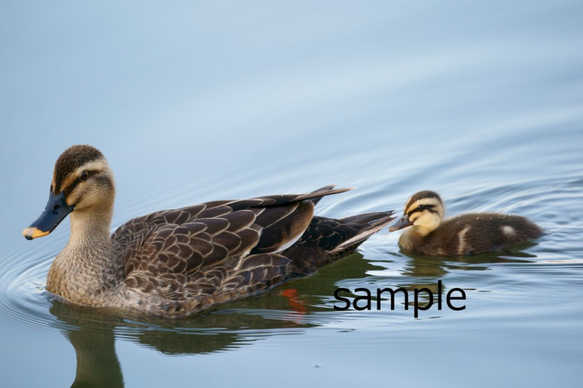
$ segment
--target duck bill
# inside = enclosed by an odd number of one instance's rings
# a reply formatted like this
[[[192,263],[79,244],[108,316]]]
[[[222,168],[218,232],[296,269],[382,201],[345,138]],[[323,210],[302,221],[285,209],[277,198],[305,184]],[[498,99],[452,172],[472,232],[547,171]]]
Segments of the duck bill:
[[[34,222],[27,228],[23,232],[24,237],[29,240],[36,238],[45,236],[51,233],[67,215],[73,211],[74,207],[73,205],[68,205],[65,199],[64,193],[62,192],[56,195],[51,191],[48,202],[44,211],[35,222]]]
[[[390,226],[389,231],[391,232],[399,230],[409,226],[413,224],[412,223],[409,218],[405,213],[402,217],[397,220],[394,224]]]

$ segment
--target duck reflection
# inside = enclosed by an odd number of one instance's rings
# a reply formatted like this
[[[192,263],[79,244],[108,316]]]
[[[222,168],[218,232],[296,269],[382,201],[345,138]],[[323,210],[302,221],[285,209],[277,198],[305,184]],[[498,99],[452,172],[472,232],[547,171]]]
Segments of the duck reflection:
[[[272,329],[285,329],[306,327],[312,325],[299,323],[299,319],[287,321],[281,317],[297,317],[298,313],[291,311],[279,315],[281,319],[273,319],[257,314],[245,314],[242,308],[217,311],[184,320],[176,321],[159,319],[139,320],[130,320],[104,315],[94,310],[86,310],[75,308],[54,300],[50,312],[58,318],[60,328],[74,347],[77,361],[76,375],[72,387],[124,387],[122,369],[115,350],[115,341],[120,339],[133,341],[162,353],[170,355],[183,355],[211,353],[236,349],[254,342],[269,335],[275,335],[279,332]],[[249,334],[251,330],[258,335]],[[254,312],[262,311],[256,308]]]
[[[129,340],[159,352],[170,355],[193,355],[235,350],[271,336],[287,334],[301,334],[305,328],[318,326],[335,319],[334,315],[329,314],[331,307],[325,305],[324,299],[333,293],[336,283],[347,277],[366,277],[366,271],[374,267],[358,253],[331,265],[311,277],[294,281],[260,296],[229,303],[214,311],[184,319],[174,320],[161,318],[123,317],[105,314],[103,311],[73,307],[53,299],[50,311],[57,319],[56,325],[75,348],[77,360],[76,377],[71,387],[124,387],[122,368],[115,349],[115,340]]]
[[[90,327],[81,327],[77,330],[71,330],[67,332],[69,340],[75,349],[77,361],[76,376],[74,381],[71,387],[123,387],[124,385],[121,369],[115,350],[114,344],[115,340],[113,330],[92,328]]]

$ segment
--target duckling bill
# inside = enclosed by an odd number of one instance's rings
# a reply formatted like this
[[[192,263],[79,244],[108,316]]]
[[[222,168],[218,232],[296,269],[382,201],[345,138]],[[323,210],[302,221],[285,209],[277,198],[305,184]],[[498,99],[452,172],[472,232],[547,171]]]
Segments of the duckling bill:
[[[402,250],[414,254],[432,256],[450,256],[480,254],[500,251],[511,246],[536,239],[543,235],[542,229],[527,219],[521,216],[492,213],[477,213],[460,215],[444,221],[444,205],[439,195],[432,191],[422,191],[413,195],[406,203],[403,216],[392,225],[389,230],[394,231],[405,228],[409,228],[399,237],[399,245]]]
[[[177,209],[164,210],[129,220],[110,235],[115,193],[114,175],[103,154],[91,145],[77,145],[69,148],[59,157],[55,165],[48,204],[40,217],[22,232],[28,240],[49,235],[65,217],[70,216],[70,237],[68,243],[52,263],[47,278],[46,289],[72,305],[111,309],[123,313],[133,313],[179,318],[203,311],[219,304],[264,292],[287,281],[312,274],[319,268],[354,252],[359,245],[394,219],[392,211],[363,214],[341,219],[314,216],[314,207],[322,197],[349,191],[327,186],[309,193],[264,196],[243,200],[214,201]]]

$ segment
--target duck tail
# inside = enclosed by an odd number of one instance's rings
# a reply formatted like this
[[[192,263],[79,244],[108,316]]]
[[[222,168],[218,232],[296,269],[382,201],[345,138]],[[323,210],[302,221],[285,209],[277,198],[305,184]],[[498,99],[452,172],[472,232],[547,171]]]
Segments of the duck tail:
[[[335,185],[327,185],[307,194],[304,194],[302,199],[306,199],[311,201],[315,206],[324,196],[342,193],[349,191],[354,189],[352,188],[344,188],[334,189]]]
[[[389,211],[385,212],[381,212],[367,213],[349,217],[338,220],[346,228],[353,231],[353,235],[341,242],[334,248],[330,250],[330,253],[335,254],[349,250],[353,251],[373,234],[374,234],[389,224],[393,220],[397,217],[394,216],[394,211]]]
[[[334,219],[322,217],[313,217],[309,226],[300,239],[292,246],[281,254],[294,260],[295,276],[303,276],[311,274],[321,267],[353,253],[359,245],[388,224],[395,218],[392,211],[368,213],[341,219]]]

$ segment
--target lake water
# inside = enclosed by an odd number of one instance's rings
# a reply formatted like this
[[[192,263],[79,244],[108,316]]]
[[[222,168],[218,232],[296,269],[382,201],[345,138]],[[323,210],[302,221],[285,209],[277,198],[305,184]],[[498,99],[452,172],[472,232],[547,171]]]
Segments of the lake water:
[[[583,378],[583,5],[582,1],[538,0],[507,2],[418,1],[364,2],[276,2],[152,3],[148,2],[48,3],[6,2],[0,6],[0,125],[3,134],[0,144],[2,221],[0,225],[0,387],[126,386],[133,387],[187,386],[370,387],[382,386],[489,387],[578,386]],[[417,190],[430,189],[442,194],[448,215],[477,211],[495,211],[525,215],[549,232],[534,243],[505,254],[446,259],[408,256],[398,250],[398,234],[383,230],[360,247],[359,252],[321,270],[313,276],[284,285],[263,296],[227,304],[213,312],[178,321],[113,319],[54,302],[44,289],[48,267],[68,240],[68,220],[49,236],[29,243],[20,232],[44,210],[54,162],[63,150],[75,143],[89,143],[103,150],[116,174],[118,193],[113,225],[151,211],[213,200],[309,191],[330,183],[357,189],[324,199],[317,207],[318,215],[341,217],[369,211],[395,209],[400,213],[407,198]],[[467,297],[452,303],[463,311],[435,305],[415,318],[413,306],[382,304],[383,309],[337,311],[336,288],[387,288],[428,289],[436,293],[440,282],[445,292],[460,287]]]

